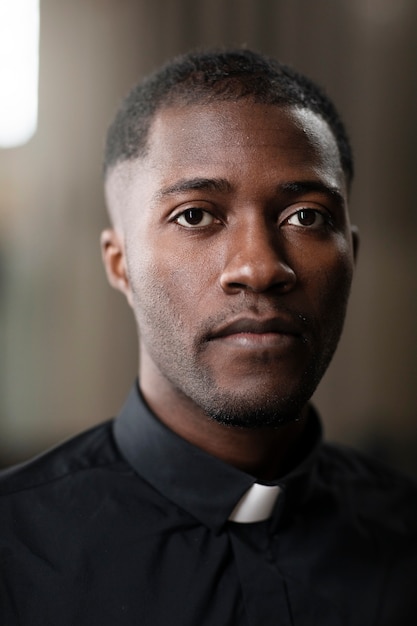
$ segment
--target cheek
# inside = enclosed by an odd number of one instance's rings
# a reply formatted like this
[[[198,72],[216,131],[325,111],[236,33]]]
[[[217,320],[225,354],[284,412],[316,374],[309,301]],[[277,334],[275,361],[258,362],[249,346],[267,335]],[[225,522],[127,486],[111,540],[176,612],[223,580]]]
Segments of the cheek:
[[[177,302],[179,307],[188,311],[196,306],[210,294],[212,296],[219,282],[219,269],[218,264],[220,251],[213,246],[205,245],[203,241],[196,245],[187,244],[182,247],[178,245],[174,248],[167,246],[161,250],[161,254],[153,261],[153,267],[159,278],[171,295]]]
[[[299,278],[308,296],[310,306],[317,323],[323,322],[327,325],[339,325],[343,321],[351,286],[353,270],[353,262],[351,252],[345,244],[326,250],[321,250],[310,257],[311,261],[307,261],[299,272]]]
[[[173,333],[184,330],[189,336],[191,328],[196,325],[202,314],[203,301],[211,291],[208,287],[209,283],[207,274],[211,265],[198,263],[191,255],[163,254],[163,249],[160,245],[154,254],[138,259],[130,271],[132,287],[135,304],[135,314],[140,327],[157,325],[162,326],[169,332]]]

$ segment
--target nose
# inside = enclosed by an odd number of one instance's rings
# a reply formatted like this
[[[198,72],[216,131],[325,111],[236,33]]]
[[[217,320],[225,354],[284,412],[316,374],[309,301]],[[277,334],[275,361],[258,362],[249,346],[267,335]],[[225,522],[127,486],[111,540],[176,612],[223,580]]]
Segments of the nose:
[[[262,223],[255,227],[238,229],[229,237],[227,259],[220,278],[220,283],[223,290],[228,293],[234,293],[240,290],[247,290],[258,293],[272,289],[276,289],[284,293],[290,291],[296,283],[296,275],[294,270],[285,259],[282,243],[279,242],[279,236],[276,231],[276,226]]]

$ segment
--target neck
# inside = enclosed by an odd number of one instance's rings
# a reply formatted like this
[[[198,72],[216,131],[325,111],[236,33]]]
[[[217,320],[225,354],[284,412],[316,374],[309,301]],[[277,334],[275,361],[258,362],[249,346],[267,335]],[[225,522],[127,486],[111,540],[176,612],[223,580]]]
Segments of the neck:
[[[179,399],[177,395],[173,398],[169,392],[162,392],[160,387],[153,385],[146,385],[146,378],[141,383],[141,389],[146,402],[158,418],[169,428],[190,443],[225,462],[255,477],[261,481],[269,481],[284,475],[296,464],[304,447],[308,408],[304,409],[298,420],[276,427],[269,427],[252,429],[222,425],[210,418],[186,398]]]

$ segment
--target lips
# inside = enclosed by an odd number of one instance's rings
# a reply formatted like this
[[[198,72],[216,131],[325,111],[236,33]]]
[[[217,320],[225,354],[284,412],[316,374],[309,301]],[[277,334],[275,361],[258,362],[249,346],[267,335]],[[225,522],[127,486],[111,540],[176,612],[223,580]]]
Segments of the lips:
[[[268,335],[272,334],[279,335],[289,335],[294,337],[303,338],[305,329],[300,320],[290,319],[281,316],[266,318],[242,317],[231,321],[214,330],[210,335],[209,340],[224,338],[235,335]]]

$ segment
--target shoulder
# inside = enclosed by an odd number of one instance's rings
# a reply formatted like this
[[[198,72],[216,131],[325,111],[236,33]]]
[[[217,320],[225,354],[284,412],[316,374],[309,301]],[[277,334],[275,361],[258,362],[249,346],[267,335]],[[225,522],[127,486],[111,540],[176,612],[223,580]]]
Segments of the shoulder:
[[[317,466],[317,482],[324,489],[335,493],[344,507],[349,507],[352,513],[356,512],[361,519],[373,521],[386,527],[403,531],[409,531],[417,537],[417,482],[412,478],[398,471],[386,466],[377,460],[357,451],[342,445],[324,443],[319,454]]]
[[[7,496],[36,489],[58,481],[64,481],[82,473],[95,472],[106,469],[116,469],[122,460],[113,440],[112,429],[112,420],[92,428],[62,443],[50,450],[24,463],[0,471],[0,501]]]
[[[380,486],[382,489],[399,488],[413,491],[417,491],[417,484],[416,480],[384,464],[373,457],[344,445],[324,442],[321,448],[319,458],[319,468],[324,472],[331,470],[328,477],[338,482],[341,480],[358,485]]]

